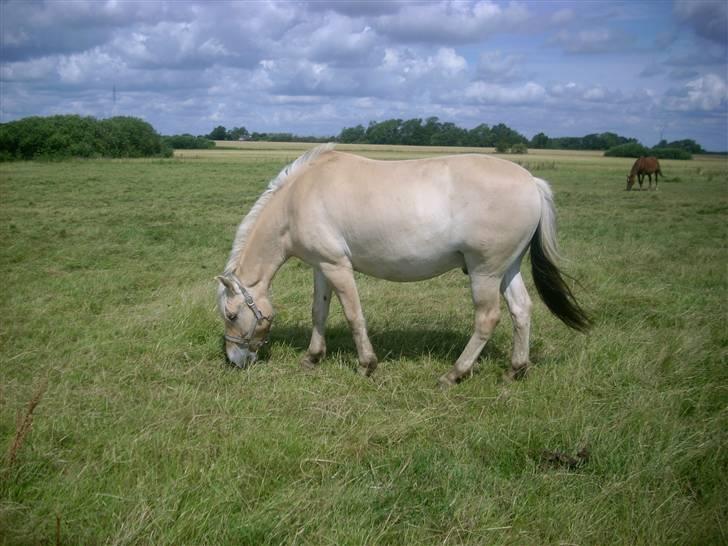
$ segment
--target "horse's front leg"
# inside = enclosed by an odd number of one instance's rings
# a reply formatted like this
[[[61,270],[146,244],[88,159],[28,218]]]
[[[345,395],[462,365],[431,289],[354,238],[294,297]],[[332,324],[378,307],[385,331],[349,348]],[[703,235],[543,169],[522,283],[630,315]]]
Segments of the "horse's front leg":
[[[476,360],[486,344],[499,321],[500,315],[499,303],[500,299],[500,287],[501,279],[486,275],[478,275],[469,266],[472,296],[475,310],[474,325],[474,332],[465,348],[450,371],[439,378],[440,387],[446,388],[453,385],[471,370]]]
[[[332,287],[340,301],[346,318],[352,332],[358,355],[359,365],[359,373],[367,377],[377,368],[377,359],[367,333],[366,324],[357,290],[351,265],[347,263],[341,264],[325,264],[321,266],[322,273]]]
[[[331,286],[321,271],[314,268],[314,290],[312,310],[312,316],[313,328],[310,343],[306,353],[303,357],[300,363],[301,367],[308,369],[313,369],[326,355],[325,326],[329,312],[331,296]]]

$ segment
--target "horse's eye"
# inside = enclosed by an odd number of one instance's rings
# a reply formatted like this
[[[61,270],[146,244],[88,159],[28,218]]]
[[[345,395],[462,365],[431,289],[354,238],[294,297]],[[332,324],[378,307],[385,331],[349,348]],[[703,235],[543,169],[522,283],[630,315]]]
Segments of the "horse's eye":
[[[232,322],[236,320],[238,315],[236,314],[238,313],[227,313],[226,315],[228,320]]]

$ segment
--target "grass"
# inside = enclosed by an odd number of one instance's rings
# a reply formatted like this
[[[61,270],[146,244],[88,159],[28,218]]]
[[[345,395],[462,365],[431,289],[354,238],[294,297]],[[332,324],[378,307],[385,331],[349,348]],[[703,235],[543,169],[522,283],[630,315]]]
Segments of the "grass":
[[[466,278],[458,270],[424,283],[395,284],[359,276],[359,287],[380,367],[369,381],[354,374],[356,354],[339,306],[333,304],[328,338],[329,356],[317,371],[304,374],[297,366],[310,334],[311,273],[306,265],[291,260],[272,284],[277,316],[266,360],[244,372],[224,365],[212,279],[224,266],[237,224],[269,180],[306,145],[255,145],[235,150],[189,151],[169,160],[29,162],[0,165],[0,248],[3,288],[0,292],[0,436],[7,454],[0,472],[0,544],[141,544],[722,544],[728,539],[727,487],[726,228],[728,165],[724,156],[664,162],[659,192],[623,192],[631,161],[588,154],[544,152],[512,157],[552,183],[556,193],[565,268],[585,285],[578,292],[596,320],[588,337],[570,332],[537,303],[532,338],[533,370],[526,380],[507,386],[498,379],[510,356],[510,324],[504,318],[471,378],[443,394],[435,379],[449,368],[469,337],[472,319]],[[363,147],[362,154],[392,159],[451,150]],[[545,453],[575,454],[587,445],[590,459],[578,467],[550,463]],[[14,449],[22,416],[33,418]]]

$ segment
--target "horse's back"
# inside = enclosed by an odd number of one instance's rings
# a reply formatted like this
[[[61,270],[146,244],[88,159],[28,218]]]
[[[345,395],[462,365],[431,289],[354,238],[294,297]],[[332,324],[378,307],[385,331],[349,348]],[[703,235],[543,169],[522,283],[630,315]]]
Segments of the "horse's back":
[[[641,157],[636,160],[633,167],[633,173],[635,170],[640,173],[650,174],[660,170],[659,162],[657,158],[653,156],[648,156],[646,157]]]
[[[376,161],[345,153],[330,152],[317,159],[303,175],[292,184],[290,215],[301,246],[318,245],[318,252],[344,253],[358,270],[380,277],[398,280],[413,280],[430,277],[463,265],[463,256],[472,253],[487,255],[493,261],[502,261],[512,254],[514,247],[523,247],[533,233],[540,217],[540,195],[530,173],[513,163],[482,155],[451,156],[405,161]]]

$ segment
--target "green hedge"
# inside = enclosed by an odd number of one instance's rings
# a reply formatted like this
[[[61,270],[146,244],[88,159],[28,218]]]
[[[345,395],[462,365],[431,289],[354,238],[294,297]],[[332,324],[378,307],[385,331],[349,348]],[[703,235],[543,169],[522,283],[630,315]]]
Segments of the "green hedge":
[[[604,156],[615,157],[630,157],[635,158],[651,156],[661,159],[669,159],[688,160],[692,159],[692,154],[686,150],[678,148],[667,148],[661,147],[651,148],[647,148],[638,143],[629,143],[616,146],[604,152]]]
[[[164,136],[163,140],[165,144],[174,149],[210,149],[215,147],[215,142],[205,137],[201,136],[196,137],[190,134],[184,134],[180,135]]]
[[[613,157],[632,157],[636,158],[650,155],[650,150],[639,143],[633,142],[622,144],[622,145],[615,146],[604,152],[604,156]]]
[[[73,157],[89,158],[94,157],[168,157],[172,155],[172,149],[164,144],[161,137],[150,124],[138,118],[122,116],[101,120],[91,117],[83,117],[76,115],[59,115],[47,117],[30,117],[0,125],[0,160],[61,159]]]
[[[649,151],[651,155],[659,159],[669,159],[688,160],[692,159],[692,154],[688,151],[684,149],[676,148],[653,148]]]

